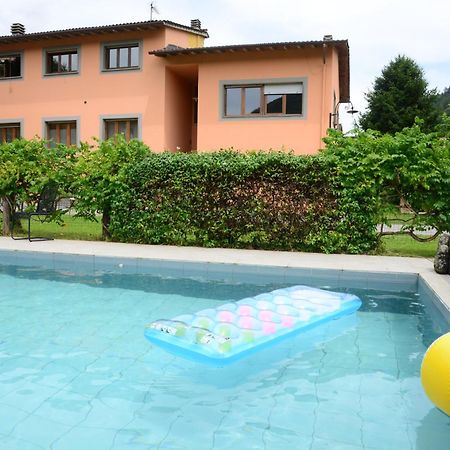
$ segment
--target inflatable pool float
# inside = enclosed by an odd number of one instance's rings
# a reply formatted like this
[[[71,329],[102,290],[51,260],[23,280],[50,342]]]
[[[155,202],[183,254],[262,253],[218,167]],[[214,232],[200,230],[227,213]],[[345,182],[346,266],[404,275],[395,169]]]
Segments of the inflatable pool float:
[[[421,368],[421,379],[424,390],[431,401],[443,412],[450,416],[450,332],[434,341],[427,350],[424,356]]]
[[[152,322],[146,327],[145,336],[152,343],[179,356],[214,366],[224,366],[246,356],[320,324],[354,312],[361,306],[361,299],[351,294],[333,292],[304,286],[294,286],[224,304],[214,309],[205,309],[193,314],[181,315],[169,320],[163,319]]]

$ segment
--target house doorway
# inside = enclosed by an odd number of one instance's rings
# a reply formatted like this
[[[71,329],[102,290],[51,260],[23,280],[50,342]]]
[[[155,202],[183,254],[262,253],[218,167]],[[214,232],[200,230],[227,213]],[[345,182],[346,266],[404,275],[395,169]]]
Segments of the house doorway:
[[[166,67],[165,107],[165,137],[166,149],[172,151],[191,152],[196,151],[197,147],[198,107],[198,66],[194,65],[178,65]]]

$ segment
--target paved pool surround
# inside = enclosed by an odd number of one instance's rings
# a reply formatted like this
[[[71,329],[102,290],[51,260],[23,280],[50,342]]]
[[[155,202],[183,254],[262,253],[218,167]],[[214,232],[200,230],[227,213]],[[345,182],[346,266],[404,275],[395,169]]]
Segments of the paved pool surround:
[[[363,288],[384,286],[386,275],[390,275],[390,288],[415,289],[420,293],[425,292],[450,324],[450,275],[438,275],[434,270],[432,261],[422,258],[331,254],[229,249],[215,249],[191,247],[158,246],[90,241],[77,241],[61,240],[30,242],[26,240],[15,241],[7,237],[0,237],[0,263],[34,265],[33,260],[42,261],[42,253],[47,253],[49,268],[75,271],[78,266],[84,270],[111,271],[119,273],[156,273],[178,277],[204,276],[209,279],[222,279],[234,281],[249,280],[253,277],[259,278],[263,275],[283,280],[288,284],[299,278],[328,278],[341,287],[356,287]]]

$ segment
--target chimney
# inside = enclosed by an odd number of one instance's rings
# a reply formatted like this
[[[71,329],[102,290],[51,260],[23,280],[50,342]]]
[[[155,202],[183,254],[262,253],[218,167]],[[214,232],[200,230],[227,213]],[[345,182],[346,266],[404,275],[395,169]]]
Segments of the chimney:
[[[333,40],[333,36],[331,35],[324,35],[323,37],[323,41],[331,41]]]
[[[191,28],[192,28],[196,29],[201,30],[201,21],[198,19],[195,19],[191,20]]]
[[[25,33],[25,28],[23,24],[19,23],[13,23],[11,26],[11,34],[14,35],[24,35]]]

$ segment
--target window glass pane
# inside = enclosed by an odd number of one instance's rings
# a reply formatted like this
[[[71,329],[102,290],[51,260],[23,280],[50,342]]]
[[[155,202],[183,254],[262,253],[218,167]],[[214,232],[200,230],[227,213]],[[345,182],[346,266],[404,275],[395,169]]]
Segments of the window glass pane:
[[[131,120],[130,123],[130,139],[137,139],[138,137],[138,127],[137,120]]]
[[[61,58],[60,69],[61,72],[66,72],[70,70],[69,63],[69,55],[67,54],[61,54],[60,57]]]
[[[241,88],[226,88],[226,115],[229,116],[241,115]]]
[[[139,66],[139,49],[136,45],[135,47],[131,47],[130,52],[131,50],[131,66],[135,67]]]
[[[69,143],[67,141],[67,131],[66,124],[61,124],[60,127],[60,138],[59,143],[65,144]]]
[[[119,51],[119,67],[128,67],[128,60],[129,48],[120,48]]]
[[[286,97],[286,114],[302,114],[302,94],[287,94]]]
[[[48,73],[53,73],[58,72],[58,56],[56,55],[49,55],[48,62],[48,69],[47,67]]]
[[[48,127],[48,139],[50,142],[50,147],[55,147],[56,143],[56,125],[53,124],[49,124]]]
[[[77,145],[76,131],[76,127],[75,124],[72,124],[70,130],[70,145]]]
[[[119,121],[118,124],[118,133],[121,133],[126,134],[127,122],[125,121]]]
[[[260,114],[261,110],[261,91],[260,87],[252,87],[250,88],[245,88],[245,114]]]
[[[4,58],[3,59],[4,73],[4,77],[11,77],[11,59],[10,57],[6,57]]]
[[[109,63],[108,68],[117,68],[117,49],[113,48],[115,49],[110,49],[108,50],[109,56]]]
[[[21,76],[21,70],[20,59],[20,55],[18,55],[13,57],[12,56],[11,67],[11,75],[12,77]]]
[[[278,114],[283,112],[282,109],[282,101],[283,97],[280,93],[280,95],[274,95],[267,95],[265,96],[266,102],[266,113],[271,114]]]
[[[74,71],[78,71],[78,55],[77,53],[73,53],[72,55],[71,53],[71,70]]]
[[[13,129],[11,128],[7,128],[6,131],[6,142],[12,142],[14,138]]]
[[[106,139],[108,139],[114,136],[115,134],[115,122],[113,121],[106,121]]]

